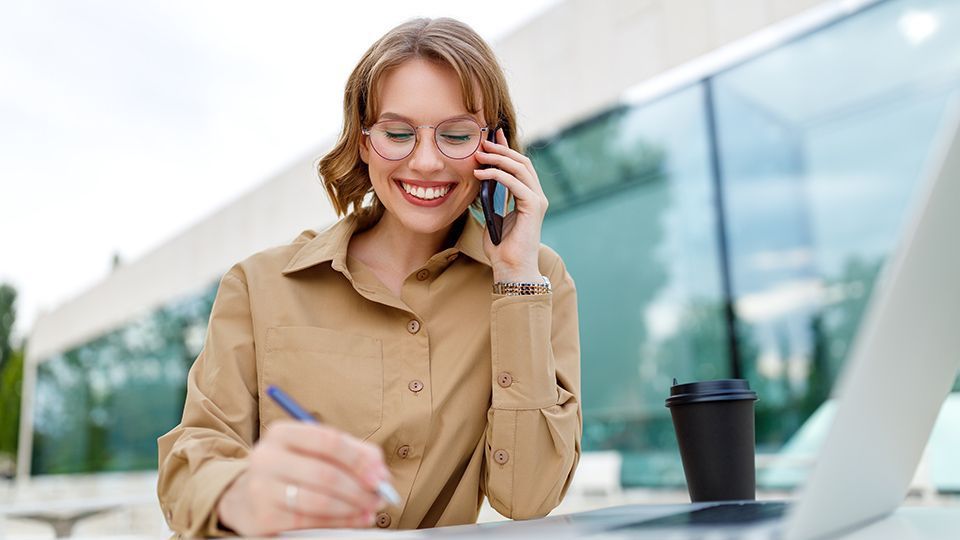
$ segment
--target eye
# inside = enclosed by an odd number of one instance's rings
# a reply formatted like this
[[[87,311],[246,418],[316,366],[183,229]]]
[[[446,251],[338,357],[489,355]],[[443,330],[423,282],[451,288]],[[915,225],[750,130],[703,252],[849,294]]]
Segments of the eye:
[[[405,142],[415,137],[414,133],[407,131],[384,131],[384,134],[387,139],[393,142]]]
[[[415,138],[416,134],[412,126],[404,122],[389,121],[387,122],[382,122],[376,125],[376,131],[385,141],[396,143],[403,143]]]
[[[444,132],[439,134],[440,138],[445,142],[452,144],[463,144],[471,142],[476,137],[472,133],[454,132]]]

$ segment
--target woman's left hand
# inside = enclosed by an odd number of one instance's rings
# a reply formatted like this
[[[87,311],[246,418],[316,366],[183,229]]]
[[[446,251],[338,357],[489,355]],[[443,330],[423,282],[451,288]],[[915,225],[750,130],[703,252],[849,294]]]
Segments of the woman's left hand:
[[[531,160],[526,156],[510,148],[502,129],[498,129],[496,136],[497,144],[484,140],[481,149],[474,155],[481,164],[492,164],[492,168],[474,170],[475,176],[481,180],[494,180],[504,185],[515,199],[515,209],[504,218],[501,244],[494,246],[488,233],[484,232],[484,250],[492,265],[495,281],[516,282],[539,282],[542,274],[538,266],[538,257],[541,235],[541,229],[548,203]]]

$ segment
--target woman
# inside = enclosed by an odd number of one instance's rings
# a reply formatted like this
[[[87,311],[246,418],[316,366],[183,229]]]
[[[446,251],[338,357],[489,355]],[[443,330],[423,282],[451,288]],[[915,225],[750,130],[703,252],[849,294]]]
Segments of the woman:
[[[160,439],[159,499],[171,528],[186,535],[263,535],[296,528],[345,527],[419,528],[475,522],[484,496],[504,516],[519,519],[544,516],[561,501],[580,455],[579,348],[575,288],[558,255],[539,243],[547,202],[533,167],[516,143],[515,116],[501,69],[488,45],[466,25],[450,19],[417,19],[392,29],[368,50],[348,80],[344,102],[344,127],[336,147],[321,160],[319,170],[337,212],[346,217],[324,232],[307,231],[289,245],[263,251],[234,266],[221,280],[204,348],[190,372],[183,422]],[[502,242],[496,246],[469,207],[476,201],[480,179],[501,182],[515,198],[515,210],[505,219]],[[320,420],[320,425],[292,422],[264,393],[269,385],[279,386]],[[387,506],[373,491],[380,481],[389,481],[400,494],[401,504]],[[484,140],[485,131],[497,128],[496,143]]]

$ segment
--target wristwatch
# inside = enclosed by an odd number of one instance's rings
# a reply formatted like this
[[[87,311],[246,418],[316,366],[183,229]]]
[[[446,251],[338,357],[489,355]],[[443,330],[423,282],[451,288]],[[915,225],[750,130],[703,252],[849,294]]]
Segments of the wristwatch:
[[[550,280],[545,276],[541,276],[542,282],[495,282],[493,285],[493,293],[496,294],[511,296],[524,295],[539,295],[551,293],[552,289]]]

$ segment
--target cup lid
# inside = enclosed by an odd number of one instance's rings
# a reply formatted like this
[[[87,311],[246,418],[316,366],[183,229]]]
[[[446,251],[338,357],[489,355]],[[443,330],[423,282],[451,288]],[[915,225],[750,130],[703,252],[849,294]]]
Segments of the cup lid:
[[[750,390],[748,381],[743,379],[725,379],[693,382],[679,385],[675,378],[670,390],[670,397],[666,398],[665,406],[669,408],[676,405],[716,401],[741,400],[759,400],[755,391]]]

